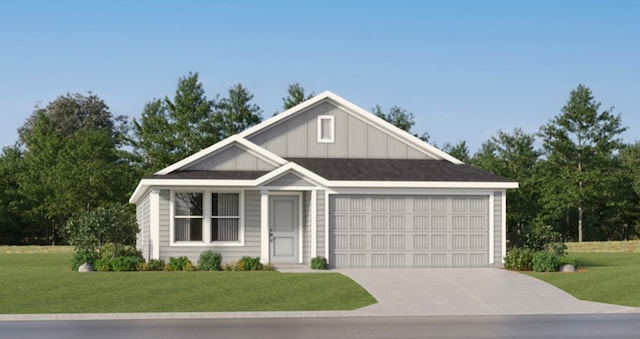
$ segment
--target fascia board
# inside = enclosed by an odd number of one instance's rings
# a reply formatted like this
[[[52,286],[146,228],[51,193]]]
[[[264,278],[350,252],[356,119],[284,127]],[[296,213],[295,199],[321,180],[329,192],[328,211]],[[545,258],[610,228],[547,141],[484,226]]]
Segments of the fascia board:
[[[155,173],[159,175],[165,175],[192,163],[196,162],[200,159],[210,154],[227,146],[236,141],[237,141],[238,137],[234,135],[206,148],[187,157]]]
[[[427,154],[442,160],[446,160],[456,164],[463,164],[463,162],[456,158],[421,140],[407,132],[382,119],[339,96],[329,92],[329,98],[345,109],[357,115],[382,131],[390,133],[400,140],[416,148],[421,150]]]
[[[519,184],[516,182],[439,182],[424,182],[402,181],[329,181],[327,187],[335,188],[350,187],[375,188],[441,188],[445,189],[449,188],[456,189],[513,189],[518,188]]]
[[[296,114],[324,100],[331,95],[334,95],[329,91],[325,91],[310,99],[303,102],[264,121],[243,131],[238,134],[241,137],[245,138],[259,131],[269,128],[270,126],[287,119],[291,116]]]
[[[310,180],[314,184],[326,187],[327,180],[319,176],[313,172],[299,165],[292,162],[289,163],[281,167],[270,172],[255,180],[256,186],[260,186],[279,177],[280,176],[289,172],[300,174],[304,179]]]

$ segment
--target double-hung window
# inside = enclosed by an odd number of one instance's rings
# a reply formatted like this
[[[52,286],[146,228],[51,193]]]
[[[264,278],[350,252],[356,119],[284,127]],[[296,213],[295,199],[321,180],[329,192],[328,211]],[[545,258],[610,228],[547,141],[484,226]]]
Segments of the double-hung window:
[[[203,209],[203,193],[175,193],[174,202],[174,241],[203,241],[203,220],[204,216]]]
[[[211,244],[215,245],[230,246],[242,245],[244,243],[242,234],[242,194],[237,192],[217,192],[213,191],[195,192],[179,192],[173,192],[172,210],[173,223],[172,228],[172,243],[178,243],[182,246],[193,246]]]
[[[211,241],[237,242],[239,238],[240,215],[239,214],[239,194],[235,193],[212,193],[211,198]]]

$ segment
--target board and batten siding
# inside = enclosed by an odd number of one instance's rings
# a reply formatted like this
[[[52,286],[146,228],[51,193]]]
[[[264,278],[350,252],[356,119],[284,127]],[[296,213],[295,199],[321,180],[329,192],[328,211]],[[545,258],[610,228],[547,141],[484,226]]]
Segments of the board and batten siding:
[[[143,255],[147,259],[149,259],[151,254],[150,251],[150,193],[148,192],[138,203],[136,206],[136,217],[139,230],[136,237],[136,247]]]
[[[244,246],[218,246],[212,245],[192,246],[170,246],[170,207],[169,190],[162,190],[160,194],[160,259],[168,260],[171,257],[187,256],[195,266],[200,255],[204,251],[211,250],[222,254],[222,262],[236,261],[244,256],[260,257],[260,191],[245,191],[244,198],[245,202],[244,207]]]
[[[252,142],[282,157],[338,158],[378,158],[401,159],[429,159],[429,156],[373,125],[327,102],[322,102],[267,129],[258,131],[246,138]],[[318,143],[318,116],[327,115],[334,117],[334,128],[335,140],[331,143]]]
[[[238,146],[230,146],[223,149],[214,154],[212,154],[197,162],[185,168],[185,170],[228,170],[265,171],[273,170],[275,167]]]
[[[503,258],[502,247],[502,234],[505,230],[502,229],[502,217],[503,219],[502,210],[502,192],[496,191],[494,194],[494,221],[493,219],[494,227],[494,263],[498,264],[502,263]]]

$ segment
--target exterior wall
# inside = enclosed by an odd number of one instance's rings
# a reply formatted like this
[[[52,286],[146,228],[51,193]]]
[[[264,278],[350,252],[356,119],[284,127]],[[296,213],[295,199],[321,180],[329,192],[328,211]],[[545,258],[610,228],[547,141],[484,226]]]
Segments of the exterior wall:
[[[170,246],[170,217],[169,200],[170,190],[162,190],[160,194],[160,258],[167,260],[171,257],[187,256],[195,266],[201,253],[205,251],[210,250],[221,253],[223,262],[236,261],[243,256],[249,256],[256,257],[260,256],[260,191],[245,191],[244,220],[244,228],[245,242],[244,246]]]
[[[236,146],[230,146],[215,153],[190,166],[185,168],[185,170],[231,170],[266,171],[273,170],[275,167],[269,164],[263,160],[249,153],[240,147]]]
[[[136,204],[136,217],[138,225],[140,229],[137,234],[136,241],[136,246],[137,250],[141,251],[145,259],[149,260],[150,256],[150,194],[148,193]]]
[[[494,192],[494,221],[493,219],[494,227],[494,259],[496,264],[501,264],[503,259],[502,246],[502,234],[505,230],[502,229],[502,218],[504,217],[502,214],[502,192],[496,191],[498,192]]]
[[[428,159],[427,155],[355,116],[327,102],[322,102],[268,129],[259,131],[248,137],[249,140],[282,157],[342,158],[380,158],[411,159]],[[318,122],[317,117],[321,115],[329,115],[334,116],[335,143],[318,143]]]
[[[312,186],[312,184],[292,173],[289,173],[271,182],[265,184],[265,186],[277,186],[281,187],[290,186]]]

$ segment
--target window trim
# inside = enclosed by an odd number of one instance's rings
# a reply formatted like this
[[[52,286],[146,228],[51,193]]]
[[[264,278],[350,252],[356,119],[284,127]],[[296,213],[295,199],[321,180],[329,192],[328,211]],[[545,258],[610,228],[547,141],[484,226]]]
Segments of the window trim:
[[[317,118],[317,138],[319,143],[335,143],[335,116],[331,115],[319,115]],[[323,138],[322,131],[322,126],[324,120],[328,120],[329,122],[330,138]]]
[[[169,247],[211,247],[215,246],[224,247],[235,247],[244,246],[245,242],[244,221],[244,190],[202,190],[170,189],[169,210],[169,224],[170,232]],[[202,218],[203,236],[203,241],[176,241],[174,232],[175,228],[175,197],[176,193],[203,193],[203,214]],[[234,193],[238,194],[239,202],[239,214],[238,241],[211,241],[212,233],[212,220],[211,201],[213,193]]]

